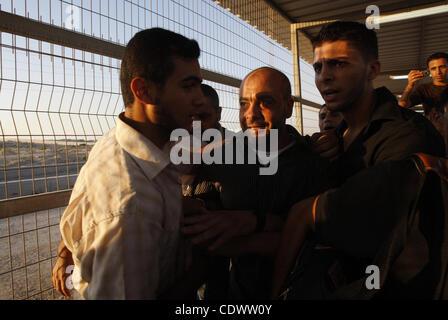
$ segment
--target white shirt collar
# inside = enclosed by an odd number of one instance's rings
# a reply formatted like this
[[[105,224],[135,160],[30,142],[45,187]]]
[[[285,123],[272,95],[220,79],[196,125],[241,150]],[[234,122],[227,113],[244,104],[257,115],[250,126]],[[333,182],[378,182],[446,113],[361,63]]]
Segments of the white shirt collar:
[[[155,144],[136,130],[127,124],[122,120],[123,112],[118,117],[116,128],[116,138],[121,147],[132,156],[142,169],[148,178],[152,179],[160,173],[164,168],[170,164],[169,153],[165,152],[170,148],[164,148],[164,151],[160,150]]]

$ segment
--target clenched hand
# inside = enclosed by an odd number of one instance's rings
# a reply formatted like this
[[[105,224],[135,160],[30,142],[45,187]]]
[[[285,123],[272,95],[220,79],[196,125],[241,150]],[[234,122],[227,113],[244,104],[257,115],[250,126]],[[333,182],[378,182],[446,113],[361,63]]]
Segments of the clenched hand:
[[[58,257],[52,271],[52,279],[54,288],[61,294],[66,297],[71,297],[70,292],[66,285],[66,281],[70,274],[70,273],[65,272],[70,265],[74,265],[74,261],[73,261],[71,252],[64,246],[63,246],[62,250],[58,250]]]

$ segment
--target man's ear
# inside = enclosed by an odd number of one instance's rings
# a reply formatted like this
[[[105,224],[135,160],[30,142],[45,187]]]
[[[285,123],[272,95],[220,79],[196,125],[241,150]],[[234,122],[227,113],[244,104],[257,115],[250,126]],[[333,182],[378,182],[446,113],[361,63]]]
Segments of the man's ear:
[[[156,85],[152,82],[139,77],[136,77],[132,79],[130,86],[134,96],[134,100],[136,100],[144,104],[156,104]]]
[[[379,61],[378,60],[374,60],[370,62],[368,66],[369,70],[368,71],[368,79],[372,81],[377,78],[380,73],[381,65]]]
[[[290,118],[292,116],[294,104],[294,100],[293,100],[292,96],[287,100],[286,111],[286,119]]]

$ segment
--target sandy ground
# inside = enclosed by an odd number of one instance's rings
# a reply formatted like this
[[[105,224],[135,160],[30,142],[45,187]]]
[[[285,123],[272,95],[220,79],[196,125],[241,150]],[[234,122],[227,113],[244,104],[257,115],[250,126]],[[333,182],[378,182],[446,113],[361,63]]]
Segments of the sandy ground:
[[[51,273],[56,254],[57,247],[60,240],[59,221],[64,209],[53,209],[55,210],[44,211],[6,219],[0,219],[0,300],[21,299],[61,299],[62,297],[57,292],[52,289]]]
[[[60,190],[69,189],[73,187],[77,175],[84,164],[94,143],[63,143],[49,144],[20,142],[18,146],[16,141],[7,141],[0,143],[0,199],[11,198]]]
[[[7,219],[0,219],[0,300],[21,299],[63,299],[63,297],[53,289],[51,273],[60,240],[59,223],[64,208],[50,210],[27,214]],[[0,144],[0,199],[4,199],[6,195],[5,188],[5,179],[8,184],[8,198],[31,194],[36,193],[66,189],[72,187],[80,168],[85,162],[93,143],[71,142],[61,142],[45,144],[39,143],[20,142],[19,147],[15,141],[8,141]],[[36,179],[33,186],[31,179],[46,177],[46,179]],[[67,174],[72,174],[69,184]],[[53,176],[59,176],[57,183],[55,178],[49,178]],[[18,180],[29,180],[20,182],[20,192]],[[45,170],[41,167],[45,166]]]

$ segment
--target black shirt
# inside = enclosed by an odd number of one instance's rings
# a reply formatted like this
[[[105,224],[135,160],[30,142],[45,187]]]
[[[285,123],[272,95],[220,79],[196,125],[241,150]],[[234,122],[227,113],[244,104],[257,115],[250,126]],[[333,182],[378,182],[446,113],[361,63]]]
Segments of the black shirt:
[[[447,222],[445,209],[431,207],[431,203],[419,200],[426,180],[422,178],[413,161],[408,159],[415,153],[425,153],[437,156],[444,156],[444,143],[442,137],[424,117],[411,110],[399,107],[393,95],[384,87],[376,90],[377,102],[369,123],[341,157],[332,165],[331,176],[334,188],[321,194],[316,207],[316,237],[321,244],[328,245],[340,253],[345,264],[345,270],[350,270],[343,284],[335,288],[332,298],[366,298],[376,295],[391,298],[410,297],[433,298],[440,293],[435,287],[441,282],[445,271],[440,266],[444,254],[441,250],[443,244],[435,239],[446,237],[444,233]],[[365,269],[370,264],[379,265],[381,274],[381,290],[367,290],[364,282],[366,278]],[[437,190],[437,186],[430,184],[424,190]],[[339,129],[340,134],[344,131],[346,124],[342,123]],[[437,196],[431,202],[440,201],[441,197]]]
[[[323,173],[328,165],[328,161],[320,158],[312,153],[310,147],[310,142],[307,138],[302,136],[292,127],[288,126],[288,131],[294,139],[294,145],[280,153],[278,160],[278,169],[274,175],[260,175],[259,170],[260,164],[226,164],[204,166],[201,171],[204,180],[217,181],[220,185],[220,197],[223,209],[230,210],[254,210],[259,214],[268,213],[280,216],[285,219],[290,208],[293,204],[309,196],[318,194],[327,188],[326,177]],[[232,265],[230,281],[230,299],[268,299],[270,295],[270,289],[272,277],[273,263],[272,259],[255,255],[246,255],[232,259]]]
[[[362,131],[355,140],[333,165],[330,174],[334,180],[336,177],[335,185],[339,185],[344,182],[347,178],[365,168],[371,167],[377,164],[392,160],[399,160],[404,159],[417,152],[426,153],[440,156],[444,155],[443,147],[444,143],[443,139],[439,132],[431,125],[429,121],[415,111],[399,107],[395,98],[391,92],[385,87],[376,89],[377,100],[375,108],[368,124]],[[346,123],[343,121],[337,129],[337,133],[341,139],[347,127]]]

